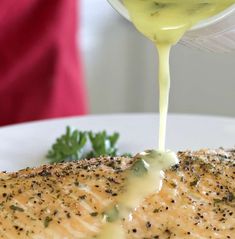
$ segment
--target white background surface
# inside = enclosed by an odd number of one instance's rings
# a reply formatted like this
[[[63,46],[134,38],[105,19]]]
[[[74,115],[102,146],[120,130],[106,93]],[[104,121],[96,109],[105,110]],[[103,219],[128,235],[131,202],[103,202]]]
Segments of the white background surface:
[[[158,116],[151,114],[139,115],[124,115],[102,116],[92,116],[77,118],[70,118],[58,120],[52,120],[6,127],[0,128],[0,170],[15,170],[31,166],[40,165],[46,163],[45,155],[52,144],[58,136],[65,132],[65,129],[67,125],[83,130],[92,130],[96,132],[106,129],[109,134],[115,131],[120,132],[119,147],[121,153],[130,152],[134,154],[142,151],[146,149],[152,149],[157,148],[158,122]],[[223,118],[205,117],[193,115],[189,116],[185,115],[170,115],[168,120],[167,143],[167,148],[175,151],[187,149],[196,150],[202,148],[217,148],[221,146],[228,148],[235,146],[235,119]]]
[[[115,12],[108,4],[105,0],[82,0],[82,46],[85,62],[87,82],[89,93],[92,113],[133,112],[156,112],[157,108],[157,85],[156,81],[157,69],[157,59],[155,50],[151,43],[135,31],[134,27]],[[204,52],[194,49],[187,48],[179,45],[172,50],[171,67],[172,82],[170,108],[170,112],[213,114],[235,116],[235,52],[228,54],[217,54]]]

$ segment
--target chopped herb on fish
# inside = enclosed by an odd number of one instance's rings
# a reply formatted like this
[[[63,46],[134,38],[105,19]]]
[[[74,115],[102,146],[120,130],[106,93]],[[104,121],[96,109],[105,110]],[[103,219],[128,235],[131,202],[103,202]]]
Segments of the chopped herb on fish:
[[[44,221],[44,227],[47,228],[52,220],[53,219],[47,216]]]
[[[14,205],[11,205],[10,208],[11,210],[20,212],[24,212],[24,209]]]

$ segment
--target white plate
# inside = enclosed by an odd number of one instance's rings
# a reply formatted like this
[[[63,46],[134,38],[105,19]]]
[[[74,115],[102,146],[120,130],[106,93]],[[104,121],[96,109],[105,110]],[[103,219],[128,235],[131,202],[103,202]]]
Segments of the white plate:
[[[92,116],[60,119],[36,122],[0,128],[0,170],[12,171],[30,166],[34,166],[42,164],[46,162],[45,156],[49,148],[56,138],[64,132],[67,125],[83,130],[92,130],[97,131],[106,130],[111,133],[115,131],[119,132],[121,136],[119,141],[119,147],[121,152],[130,152],[135,153],[142,150],[152,148],[156,148],[157,144],[158,126],[158,116],[153,114],[131,114],[127,115],[114,115]],[[191,115],[170,115],[168,119],[167,144],[167,148],[174,150],[209,148],[216,148],[221,146],[227,148],[235,147],[235,118],[229,118],[212,117]]]

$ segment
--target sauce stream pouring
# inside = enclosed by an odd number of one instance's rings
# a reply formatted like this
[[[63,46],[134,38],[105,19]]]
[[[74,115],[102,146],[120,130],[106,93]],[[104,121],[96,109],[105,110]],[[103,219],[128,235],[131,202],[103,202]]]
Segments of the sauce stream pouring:
[[[157,48],[159,56],[159,83],[160,87],[159,106],[160,115],[159,132],[159,150],[146,151],[136,156],[136,161],[129,173],[124,191],[119,197],[116,205],[106,211],[104,219],[105,221],[104,226],[99,235],[94,238],[101,239],[125,239],[125,234],[122,225],[122,220],[132,220],[132,213],[148,195],[161,190],[162,180],[164,177],[164,170],[178,163],[177,155],[170,151],[166,151],[165,147],[166,129],[170,87],[170,74],[169,59],[171,47],[179,41],[187,30],[202,20],[215,15],[229,7],[235,2],[235,0],[123,0],[124,3],[136,28],[148,38],[153,41]]]

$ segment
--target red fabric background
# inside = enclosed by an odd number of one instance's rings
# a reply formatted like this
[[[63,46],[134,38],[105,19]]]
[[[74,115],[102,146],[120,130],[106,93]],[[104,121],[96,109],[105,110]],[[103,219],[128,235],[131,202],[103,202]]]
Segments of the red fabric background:
[[[1,0],[0,3],[0,125],[4,125],[9,124],[40,119],[83,114],[86,113],[86,99],[83,82],[83,74],[76,41],[76,33],[78,28],[76,0]]]

